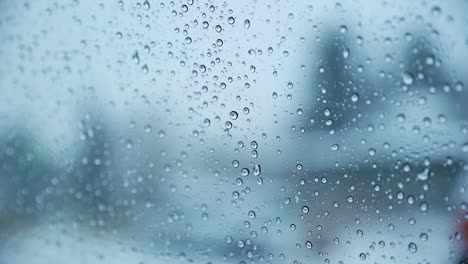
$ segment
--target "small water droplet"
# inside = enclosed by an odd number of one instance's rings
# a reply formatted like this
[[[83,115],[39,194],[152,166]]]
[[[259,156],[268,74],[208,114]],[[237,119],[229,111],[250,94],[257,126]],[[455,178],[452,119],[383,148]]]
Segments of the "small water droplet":
[[[253,169],[253,173],[256,177],[257,176],[261,174],[261,166],[259,164],[255,164]]]
[[[233,120],[236,120],[238,117],[238,113],[236,111],[232,111],[229,113],[229,117]]]
[[[359,257],[361,260],[365,260],[366,258],[366,254],[365,253],[361,253],[360,252]]]
[[[411,169],[411,165],[409,163],[405,163],[403,166],[403,171],[405,172],[409,172]]]
[[[251,148],[253,149],[257,149],[258,147],[258,143],[256,141],[252,141],[251,144]]]
[[[345,48],[342,53],[344,59],[347,59],[348,58],[350,54],[350,50],[347,48]]]
[[[135,51],[132,56],[132,59],[135,64],[139,64],[140,62],[140,60],[139,56],[138,51]]]
[[[346,25],[341,25],[339,29],[340,29],[340,33],[344,34],[348,32],[348,29]]]
[[[251,28],[250,27],[250,22],[247,18],[244,22],[244,27],[247,29]]]
[[[256,217],[256,215],[254,211],[249,211],[248,213],[248,217],[251,219],[255,219]]]
[[[403,81],[404,84],[407,85],[412,85],[414,81],[414,77],[412,73],[406,71],[401,74]]]
[[[420,206],[420,210],[424,212],[428,211],[428,206],[427,202],[421,202]]]
[[[145,10],[149,10],[150,9],[150,5],[148,1],[146,0],[145,2],[144,0],[143,7]]]
[[[426,181],[428,179],[430,172],[429,168],[425,168],[423,171],[417,174],[417,179],[422,181]]]
[[[463,144],[462,149],[463,152],[468,152],[468,143],[464,143],[466,144]]]
[[[411,242],[410,244],[409,242],[408,249],[411,253],[416,253],[417,251],[417,245],[415,243]]]

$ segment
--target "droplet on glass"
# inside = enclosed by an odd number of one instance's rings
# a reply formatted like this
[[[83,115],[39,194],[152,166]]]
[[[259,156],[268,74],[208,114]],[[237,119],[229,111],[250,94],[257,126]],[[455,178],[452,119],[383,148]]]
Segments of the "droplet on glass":
[[[428,179],[430,172],[429,168],[425,168],[423,171],[417,174],[417,179],[422,181],[426,181]]]
[[[244,22],[244,27],[247,29],[251,28],[250,27],[250,22],[247,18]]]
[[[253,173],[256,177],[257,176],[261,174],[261,166],[259,164],[255,164],[253,169]]]
[[[342,53],[344,59],[347,59],[348,58],[350,54],[350,50],[347,48],[345,48]]]
[[[254,211],[249,211],[248,213],[248,217],[251,219],[255,219],[256,215]]]
[[[412,73],[406,71],[401,74],[403,81],[404,84],[407,85],[412,85],[414,81],[414,77]]]
[[[229,114],[229,115],[232,120],[236,120],[238,117],[238,113],[235,111],[231,111]]]
[[[409,242],[408,249],[411,253],[416,253],[417,251],[417,245],[415,243],[411,242],[410,244]]]

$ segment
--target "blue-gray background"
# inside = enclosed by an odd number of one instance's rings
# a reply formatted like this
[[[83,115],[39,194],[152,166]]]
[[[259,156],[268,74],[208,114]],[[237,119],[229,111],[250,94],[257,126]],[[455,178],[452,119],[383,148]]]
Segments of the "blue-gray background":
[[[467,114],[468,3],[464,1],[146,1],[43,0],[25,1],[1,0],[0,5],[0,213],[0,264],[45,263],[420,263],[458,263],[466,252],[467,194],[468,123]]]

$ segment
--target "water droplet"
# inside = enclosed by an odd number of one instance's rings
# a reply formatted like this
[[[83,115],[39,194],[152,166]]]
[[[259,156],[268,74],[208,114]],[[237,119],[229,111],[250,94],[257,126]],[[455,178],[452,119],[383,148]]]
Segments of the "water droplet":
[[[245,245],[245,243],[241,240],[238,241],[238,246],[239,248],[243,248]]]
[[[411,169],[411,165],[409,163],[405,163],[403,166],[403,171],[405,172],[409,172]]]
[[[250,27],[250,22],[247,18],[244,22],[244,27],[247,29],[251,28]]]
[[[411,242],[410,244],[409,242],[408,249],[411,253],[416,253],[417,251],[417,245],[415,243]]]
[[[463,152],[468,152],[468,143],[464,143],[466,144],[463,144],[462,149]]]
[[[397,115],[397,121],[401,123],[405,121],[406,120],[406,116],[403,114],[401,113]]]
[[[296,167],[296,169],[300,171],[300,169],[301,171],[303,167],[302,164],[297,164]]]
[[[359,98],[359,95],[357,93],[353,93],[351,96],[351,101],[354,102],[358,102]]]
[[[305,214],[308,214],[309,212],[309,208],[307,206],[303,206],[302,208],[302,212]]]
[[[346,25],[341,25],[339,29],[340,29],[340,33],[344,34],[348,32],[348,29]]]
[[[255,219],[256,217],[256,215],[254,211],[249,211],[248,213],[248,217],[251,219]]]
[[[361,260],[365,260],[366,258],[366,254],[365,253],[361,253],[360,252],[359,257]]]
[[[256,177],[257,176],[261,174],[261,166],[259,164],[255,164],[253,169],[253,173]]]
[[[258,147],[258,143],[256,141],[252,141],[251,144],[251,148],[253,149],[257,149]]]
[[[433,6],[431,9],[431,14],[434,16],[440,16],[441,12],[441,8],[438,6]]]
[[[425,61],[427,65],[433,65],[435,61],[435,59],[433,55],[430,55],[426,57]]]
[[[135,51],[132,56],[132,59],[135,64],[139,64],[140,62],[140,60],[139,56],[138,51]]]
[[[428,211],[428,206],[427,202],[421,202],[420,205],[420,210],[424,212]]]
[[[235,23],[235,19],[233,17],[229,17],[228,19],[228,23],[231,24],[231,25]]]
[[[237,178],[236,181],[236,185],[238,186],[242,186],[243,184],[243,180],[241,178]]]
[[[236,120],[238,117],[238,113],[235,111],[231,111],[229,114],[229,115],[232,120]]]
[[[144,126],[146,127],[144,128],[145,130],[145,132],[149,133],[153,130],[152,129],[151,125],[148,124]]]
[[[423,171],[417,174],[417,179],[422,181],[426,181],[428,179],[430,172],[429,168],[425,168]]]
[[[357,230],[356,232],[358,236],[359,237],[363,237],[363,235],[364,235],[362,230]]]
[[[428,240],[428,236],[426,232],[425,234],[424,232],[419,235],[421,236],[419,236],[422,241],[427,241]]]
[[[412,85],[414,81],[414,77],[412,73],[406,71],[401,74],[403,81],[404,84],[407,85]]]
[[[347,59],[348,58],[350,54],[350,50],[347,48],[345,48],[342,53],[344,59]]]

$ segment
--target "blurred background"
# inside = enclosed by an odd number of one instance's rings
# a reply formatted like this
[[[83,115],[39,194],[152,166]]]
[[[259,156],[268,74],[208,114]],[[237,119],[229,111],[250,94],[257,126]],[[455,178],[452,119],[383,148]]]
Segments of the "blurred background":
[[[0,219],[0,264],[111,263],[241,263],[440,263],[459,264],[468,262],[468,93],[465,85],[468,81],[468,1],[282,1],[208,1],[50,0],[18,1],[0,0]]]

